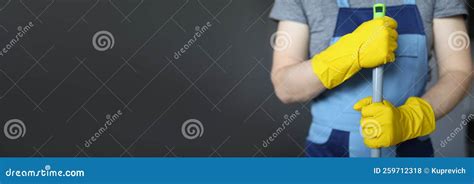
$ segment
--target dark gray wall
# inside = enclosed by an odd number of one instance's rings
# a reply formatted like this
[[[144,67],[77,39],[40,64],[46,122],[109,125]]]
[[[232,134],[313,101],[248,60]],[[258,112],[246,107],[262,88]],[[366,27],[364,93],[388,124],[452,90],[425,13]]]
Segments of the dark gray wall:
[[[271,62],[270,38],[275,29],[276,24],[267,18],[273,2],[269,0],[231,0],[227,1],[217,0],[188,1],[178,0],[144,1],[116,1],[96,0],[72,1],[61,0],[51,1],[0,1],[0,5],[4,5],[0,12],[0,42],[2,47],[16,37],[18,25],[24,27],[31,21],[34,25],[1,59],[0,92],[0,122],[4,125],[10,119],[20,119],[25,125],[25,135],[14,140],[0,135],[0,156],[254,156],[301,156],[310,120],[309,111],[301,104],[288,106],[280,103],[274,95],[269,73]],[[106,30],[113,34],[115,43],[113,48],[102,52],[95,50],[91,41],[95,32]],[[185,138],[180,129],[187,119],[197,119],[202,123],[204,131],[201,137],[190,140]],[[195,33],[196,26],[203,27],[208,21],[213,25],[176,61],[173,56]],[[267,147],[263,147],[262,141],[273,134],[284,121],[286,115],[294,114],[297,109],[300,115]],[[119,109],[123,113],[106,131],[99,130],[105,124],[107,114],[113,115]],[[89,148],[84,142],[99,131],[100,135]],[[172,59],[171,65],[166,58]]]
[[[15,132],[0,133],[0,156],[301,156],[311,117],[305,104],[285,105],[276,100],[270,80],[271,55],[270,38],[274,32],[276,24],[267,18],[273,0],[189,0],[131,1],[83,0],[41,0],[19,1],[0,0],[0,50],[3,54],[0,58],[0,123],[2,130],[10,119],[14,126],[20,119],[24,126],[19,137]],[[95,49],[92,43],[93,35],[103,29],[113,34],[115,43],[113,48],[102,52]],[[202,124],[202,136],[194,139],[186,139],[181,130],[183,123],[190,119],[198,119]],[[174,59],[174,53],[184,46],[195,34],[196,27],[202,28],[208,21],[213,25],[178,59]],[[451,144],[454,148],[442,149],[442,156],[464,156],[464,151],[455,148],[464,147],[465,143]],[[35,25],[9,47],[6,54],[2,49],[17,36],[19,25],[23,29],[30,21]],[[447,136],[453,128],[448,126],[434,135],[434,146],[440,146],[437,140]],[[123,112],[106,130],[102,129],[108,115],[113,115],[119,110]],[[473,112],[465,104],[450,114],[456,117]],[[290,116],[295,119],[284,130],[278,129]],[[90,146],[84,143],[98,132],[98,138]],[[264,148],[263,141],[273,135],[277,138]],[[472,33],[474,23],[470,25]]]

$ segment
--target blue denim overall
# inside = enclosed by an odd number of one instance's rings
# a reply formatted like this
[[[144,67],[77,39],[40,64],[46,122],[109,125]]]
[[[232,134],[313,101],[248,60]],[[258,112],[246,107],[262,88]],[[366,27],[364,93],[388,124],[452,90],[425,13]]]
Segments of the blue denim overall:
[[[326,91],[312,101],[311,110],[313,118],[309,133],[306,152],[308,156],[355,157],[370,157],[370,149],[363,144],[363,139],[360,133],[360,112],[353,110],[353,105],[359,100],[368,96],[372,96],[372,69],[364,69],[336,88]],[[411,96],[421,96],[429,79],[428,50],[426,44],[426,38],[422,21],[419,11],[414,0],[404,0],[404,4],[397,6],[387,6],[386,15],[395,19],[398,23],[398,48],[396,52],[396,62],[384,65],[383,93],[384,99],[389,101],[396,106],[400,106]],[[337,0],[339,9],[335,32],[331,44],[335,43],[339,38],[355,30],[360,24],[373,18],[373,8],[350,8],[348,0]],[[429,136],[410,140],[395,146],[382,149],[382,157],[407,156],[433,156],[433,150]]]

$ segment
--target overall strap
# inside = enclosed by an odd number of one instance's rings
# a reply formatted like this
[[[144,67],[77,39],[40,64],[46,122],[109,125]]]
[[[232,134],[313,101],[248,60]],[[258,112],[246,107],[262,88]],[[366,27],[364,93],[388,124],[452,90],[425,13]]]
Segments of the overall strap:
[[[337,0],[337,4],[339,8],[348,8],[350,7],[349,0]],[[408,5],[416,5],[416,0],[403,0],[403,4]],[[375,0],[375,3],[384,3],[384,1],[380,0]]]
[[[337,4],[339,8],[349,8],[350,7],[349,2],[348,0],[337,0]]]
[[[404,4],[407,5],[416,5],[416,0],[404,0]]]

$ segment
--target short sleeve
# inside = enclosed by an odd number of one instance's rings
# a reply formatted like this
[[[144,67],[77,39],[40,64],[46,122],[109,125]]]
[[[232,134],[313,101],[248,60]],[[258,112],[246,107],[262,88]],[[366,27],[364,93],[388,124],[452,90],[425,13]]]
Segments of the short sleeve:
[[[463,0],[437,0],[435,1],[434,18],[440,18],[454,16],[459,15],[463,15],[467,16],[468,14],[465,3]]]
[[[275,2],[271,11],[269,17],[275,20],[280,21],[284,20],[300,22],[301,23],[308,24],[306,16],[304,12],[303,6],[300,0],[275,0]]]

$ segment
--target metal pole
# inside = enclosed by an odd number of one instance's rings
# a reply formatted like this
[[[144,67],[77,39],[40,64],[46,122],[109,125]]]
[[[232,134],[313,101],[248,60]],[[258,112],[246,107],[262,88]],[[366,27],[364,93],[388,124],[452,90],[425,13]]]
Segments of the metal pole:
[[[383,100],[383,66],[379,66],[372,70],[373,74],[373,94],[372,101],[373,103],[382,102]],[[384,4],[378,3],[380,4],[375,4],[373,7],[373,19],[384,17],[386,12],[386,8]],[[377,149],[372,149],[371,152],[371,157],[376,158],[381,157],[381,149],[379,148]]]
[[[373,95],[372,99],[373,103],[382,102],[383,100],[383,94],[382,96],[383,88],[383,66],[380,66],[372,70],[373,74]],[[381,157],[381,150],[380,148],[378,149],[372,149],[371,152],[371,157],[376,158]]]

